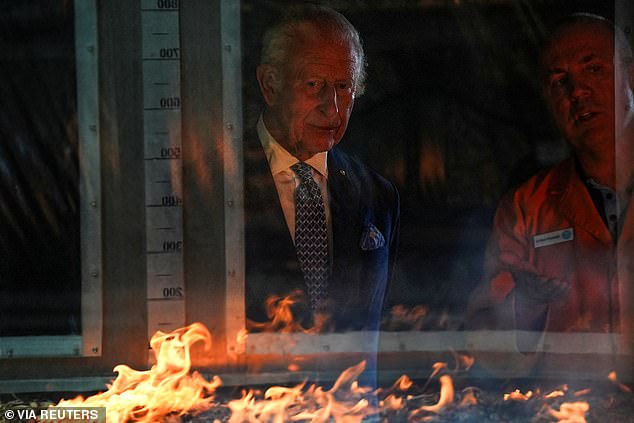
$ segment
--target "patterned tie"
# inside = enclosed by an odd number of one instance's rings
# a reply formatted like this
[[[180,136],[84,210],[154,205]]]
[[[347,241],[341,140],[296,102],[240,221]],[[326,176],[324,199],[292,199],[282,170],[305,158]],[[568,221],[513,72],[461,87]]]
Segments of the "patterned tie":
[[[296,214],[295,229],[295,243],[297,255],[307,288],[310,305],[313,310],[317,309],[319,302],[327,297],[328,273],[328,240],[325,210],[319,186],[313,179],[311,167],[303,162],[299,162],[291,167],[301,180],[301,184],[296,188],[295,195]]]

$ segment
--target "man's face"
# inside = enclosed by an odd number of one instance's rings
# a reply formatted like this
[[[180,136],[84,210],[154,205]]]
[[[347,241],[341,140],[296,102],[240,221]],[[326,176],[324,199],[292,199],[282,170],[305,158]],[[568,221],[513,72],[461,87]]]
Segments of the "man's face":
[[[277,69],[279,81],[273,94],[265,97],[267,101],[269,119],[265,121],[269,130],[275,139],[292,154],[301,160],[305,160],[317,153],[329,150],[340,141],[345,132],[354,105],[354,77],[358,64],[355,59],[352,47],[346,43],[336,44],[330,40],[316,37],[301,37],[303,41],[296,41],[289,55],[289,62],[281,69]]]
[[[543,66],[546,71],[545,96],[558,126],[563,135],[575,150],[597,151],[601,149],[613,149],[615,138],[620,136],[629,118],[626,109],[629,88],[628,73],[621,64],[621,59],[615,54],[613,33],[599,23],[578,23],[565,28],[556,36],[543,56]]]

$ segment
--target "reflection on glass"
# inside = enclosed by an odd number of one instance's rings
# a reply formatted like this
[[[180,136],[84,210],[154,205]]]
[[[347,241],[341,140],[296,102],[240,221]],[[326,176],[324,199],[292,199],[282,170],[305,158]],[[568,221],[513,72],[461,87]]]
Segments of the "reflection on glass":
[[[76,117],[75,63],[73,33],[73,11],[71,2],[42,0],[26,2],[13,1],[3,2],[3,11],[0,17],[0,169],[0,336],[49,335],[76,334],[80,332],[80,296],[78,163]]]

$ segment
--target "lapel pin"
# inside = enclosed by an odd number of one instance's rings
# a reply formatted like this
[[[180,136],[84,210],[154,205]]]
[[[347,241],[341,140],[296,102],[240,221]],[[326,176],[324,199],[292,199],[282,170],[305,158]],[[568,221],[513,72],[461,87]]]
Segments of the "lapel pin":
[[[339,170],[339,174],[343,176],[347,175],[346,174],[345,170]]]

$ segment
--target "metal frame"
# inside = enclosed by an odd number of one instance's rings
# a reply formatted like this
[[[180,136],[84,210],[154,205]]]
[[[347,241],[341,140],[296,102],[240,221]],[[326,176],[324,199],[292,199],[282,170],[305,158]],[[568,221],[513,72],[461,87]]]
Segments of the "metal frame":
[[[221,0],[222,83],[222,93],[224,186],[226,289],[226,308],[228,312],[226,318],[226,342],[228,355],[233,356],[244,352],[244,344],[238,341],[238,334],[245,329],[245,307],[244,303],[245,287],[245,263],[243,171],[243,152],[242,148],[243,126],[242,115],[240,13],[240,2],[233,0]]]
[[[102,340],[102,275],[100,150],[99,119],[97,16],[96,0],[74,0],[76,69],[80,176],[79,186],[80,204],[81,258],[81,307],[82,335],[6,337],[0,339],[0,358],[32,357],[89,356],[100,356]]]
[[[103,310],[102,305],[102,256],[101,211],[101,180],[99,122],[98,34],[97,29],[97,9],[96,0],[75,0],[75,41],[76,45],[79,149],[80,166],[81,242],[82,286],[81,306],[82,310],[82,356],[101,356]]]

